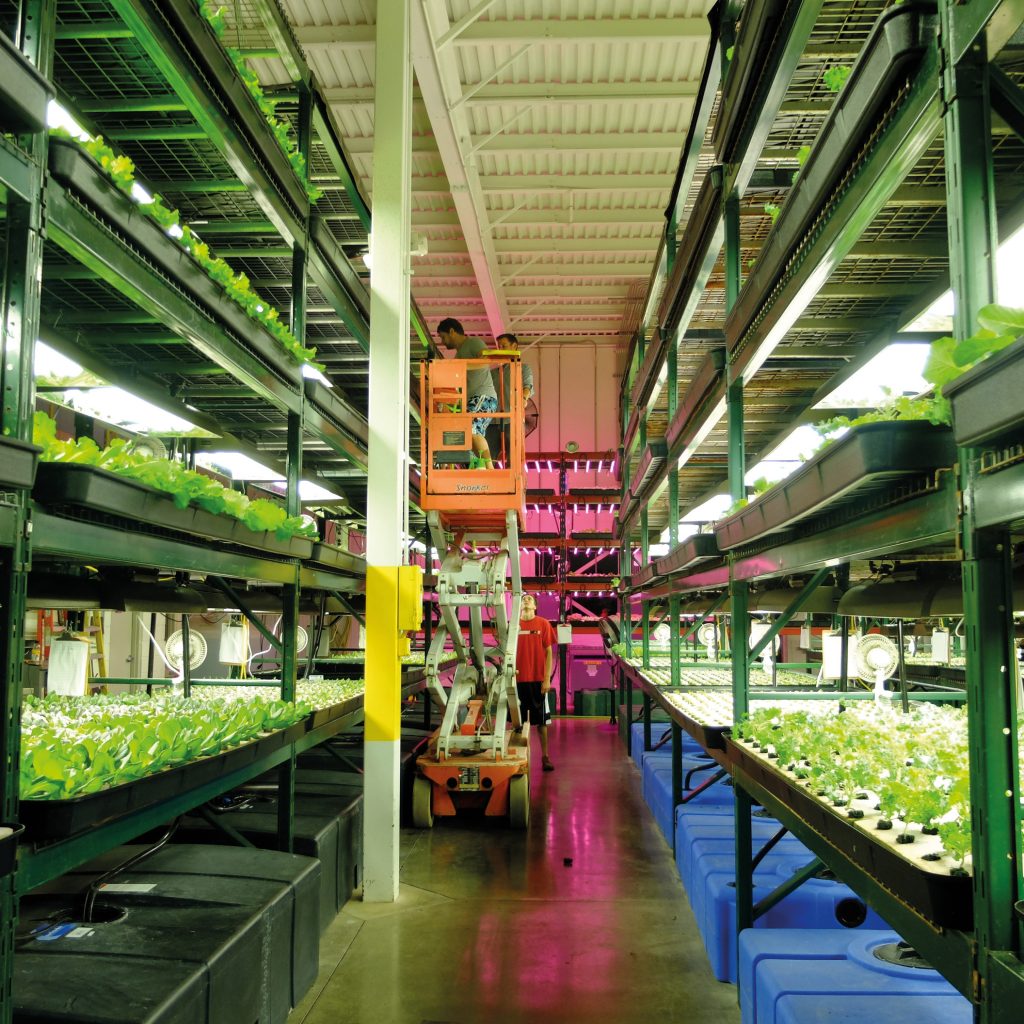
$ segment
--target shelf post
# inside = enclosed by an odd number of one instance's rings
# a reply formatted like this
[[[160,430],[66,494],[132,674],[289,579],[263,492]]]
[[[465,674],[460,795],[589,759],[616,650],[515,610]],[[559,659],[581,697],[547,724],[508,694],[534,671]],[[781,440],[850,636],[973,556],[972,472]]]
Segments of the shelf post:
[[[409,390],[406,370],[410,356],[410,274],[412,83],[410,5],[403,0],[380,0],[377,11],[374,165],[374,202],[372,240],[369,423],[369,461],[367,515],[367,647],[366,680],[364,873],[363,900],[369,902],[395,902],[399,893],[399,763],[401,677],[398,574],[406,550],[403,537],[407,531]]]
[[[1,427],[4,436],[31,441],[34,400],[33,369],[34,344],[38,334],[43,236],[42,188],[48,140],[46,131],[18,140],[33,157],[31,201],[23,202],[10,191],[6,214],[6,243],[0,287],[0,390],[2,394]],[[23,636],[28,572],[31,560],[28,493],[19,490],[15,496],[14,530],[10,545],[0,549],[0,655],[4,675],[0,684],[0,825],[18,821],[21,685],[24,651]],[[20,7],[21,19],[17,27],[17,44],[37,69],[48,77],[52,74],[56,0],[31,0]],[[13,1014],[12,991],[15,930],[17,915],[16,872],[0,878],[0,1024],[9,1024]]]
[[[11,190],[8,199],[0,301],[0,392],[2,396],[0,427],[4,436],[31,441],[34,402],[33,363],[35,341],[38,335],[43,235],[42,189],[48,139],[46,131],[18,140],[33,158],[31,201],[23,202]],[[4,674],[0,686],[0,824],[14,824],[18,818],[23,639],[28,573],[31,561],[28,493],[19,490],[14,497],[16,511],[10,546],[0,547],[0,660]],[[31,0],[21,6],[16,42],[42,75],[52,76],[56,0]],[[0,879],[0,1024],[10,1024],[13,1014],[12,986],[17,905],[16,871]]]
[[[299,588],[297,580],[282,587],[281,696],[283,700],[294,700],[296,696],[298,669]],[[307,315],[307,263],[309,239],[309,217],[303,221],[301,237],[295,238],[292,251],[290,328],[296,339],[305,346]],[[300,515],[301,511],[300,483],[303,465],[303,416],[304,392],[300,392],[299,411],[287,413],[286,505],[288,516]],[[294,751],[280,766],[278,794],[278,848],[291,853],[294,847],[294,828],[296,763]],[[297,125],[298,150],[309,166],[312,136],[312,96],[307,84],[300,81],[298,85],[299,107]]]
[[[678,356],[677,341],[674,337],[668,341],[666,357],[667,422],[672,424],[678,407]],[[669,528],[669,551],[673,550],[679,543],[679,520],[680,516],[678,467],[672,469],[670,465],[668,479]]]
[[[737,942],[740,933],[753,925],[753,888],[751,798],[737,785],[735,798]],[[749,662],[749,644],[748,583],[731,579],[731,637],[734,720],[739,721],[749,708],[748,680]],[[730,361],[727,371],[728,475],[730,496],[734,503],[746,498],[745,477],[746,464],[744,434],[743,380]],[[738,192],[731,190],[724,201],[725,242],[724,246],[726,311],[731,310],[737,301],[741,285],[741,241]]]
[[[1022,860],[1019,800],[1016,688],[1013,681],[1012,565],[1010,537],[1004,529],[978,529],[975,522],[974,496],[979,467],[978,450],[964,448],[959,452],[965,627],[973,865],[974,923],[977,955],[975,999],[981,1024],[1003,1019],[993,986],[994,954],[1021,954],[1021,927],[1014,917],[1013,904],[1022,897],[1020,877]],[[996,300],[996,260],[998,233],[994,195],[989,68],[984,34],[980,34],[959,60],[955,60],[955,3],[945,0],[940,6],[940,44],[946,58],[942,61],[950,273],[955,298],[955,335],[961,339],[973,335],[980,308]]]

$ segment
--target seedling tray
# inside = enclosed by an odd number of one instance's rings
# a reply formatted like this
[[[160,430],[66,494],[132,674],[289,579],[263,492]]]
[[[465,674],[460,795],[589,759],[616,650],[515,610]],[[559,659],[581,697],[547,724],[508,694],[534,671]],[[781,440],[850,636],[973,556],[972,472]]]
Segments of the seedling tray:
[[[339,703],[314,711],[306,720],[306,728],[311,731],[338,719],[350,715],[363,707],[364,699],[364,694],[357,694]]]
[[[635,477],[630,483],[630,494],[633,499],[637,499],[659,472],[667,457],[667,447],[664,440],[658,439],[648,443],[638,464]]]
[[[705,175],[673,265],[673,272],[666,285],[659,313],[662,337],[674,335],[687,303],[695,305],[697,297],[693,293],[693,286],[712,246],[712,241],[721,219],[721,199],[722,177],[721,168],[713,167]],[[713,259],[717,255],[717,251],[711,255]]]
[[[265,329],[227,296],[223,288],[211,279],[195,261],[153,221],[143,213],[141,207],[110,181],[96,162],[75,142],[52,138],[49,149],[49,167],[52,177],[80,199],[102,219],[139,249],[151,263],[166,274],[215,320],[226,327],[281,378],[298,388],[301,375],[300,368]]]
[[[29,443],[11,438],[0,438],[0,489],[9,488],[29,489],[34,485],[41,448]]]
[[[643,359],[631,392],[631,401],[634,407],[645,406],[652,392],[655,382],[654,368],[660,364],[665,355],[666,343],[666,334],[661,331],[655,331],[652,339],[648,342]]]
[[[311,561],[319,563],[334,568],[361,574],[365,574],[365,558],[354,554],[343,548],[321,542],[314,542],[312,546]]]
[[[32,841],[66,838],[126,814],[137,811],[185,793],[252,764],[300,738],[308,728],[305,720],[285,729],[276,731],[218,754],[202,758],[98,792],[60,800],[30,799],[21,801],[19,814]]]
[[[754,271],[746,283],[734,314],[741,323],[750,323],[775,280],[783,273],[791,255],[850,163],[869,131],[875,126],[902,85],[913,75],[914,71],[934,37],[937,18],[935,4],[926,0],[911,0],[885,10],[876,21],[844,87],[839,94],[805,164],[798,175],[779,216],[759,254]],[[733,344],[741,342],[744,332],[732,332]]]
[[[281,541],[274,533],[252,531],[243,523],[230,517],[217,515],[195,507],[178,508],[170,495],[136,481],[93,466],[44,462],[39,468],[32,498],[43,504],[83,508],[109,515],[137,520],[155,526],[289,557],[309,558],[313,545],[310,539],[296,536]]]
[[[760,109],[756,102],[762,79],[772,71],[769,55],[778,25],[786,12],[787,0],[758,0],[758,2],[744,5],[731,61],[722,86],[722,99],[719,105],[720,115],[714,125],[712,137],[717,163],[729,163],[735,155],[742,129],[751,111]]]
[[[822,798],[816,796],[785,770],[747,743],[726,736],[726,756],[731,769],[740,771],[787,807],[800,820],[860,869],[868,873],[889,891],[937,926],[968,930],[972,927],[972,879],[968,874],[952,875],[947,862],[929,862],[921,859],[921,844],[896,845],[894,841],[900,826],[885,832],[875,830],[871,816],[854,821]]]
[[[0,878],[9,874],[14,868],[18,842],[21,835],[24,831],[24,825],[13,824],[7,825],[0,825],[0,829],[11,829],[11,833],[0,836]]]
[[[944,386],[943,393],[951,401],[954,439],[958,445],[981,445],[1000,440],[1018,439],[1024,428],[1024,402],[1020,399],[1024,392],[1024,337],[1007,347]]]
[[[720,555],[714,534],[696,534],[681,543],[672,551],[655,562],[658,577],[671,576]]]
[[[786,529],[811,516],[836,509],[870,493],[890,487],[904,478],[954,464],[955,452],[950,431],[924,421],[870,423],[856,427],[822,451],[790,477],[776,485],[759,499],[717,524],[715,530],[718,547],[724,551],[750,543],[766,535]]]
[[[668,427],[666,439],[670,451],[674,451],[682,437],[698,418],[702,407],[710,394],[719,383],[725,364],[725,347],[713,349],[709,352],[691,382],[689,387],[680,402],[675,415]]]
[[[46,128],[46,107],[54,92],[53,87],[26,58],[5,33],[0,30],[0,132],[37,132]]]

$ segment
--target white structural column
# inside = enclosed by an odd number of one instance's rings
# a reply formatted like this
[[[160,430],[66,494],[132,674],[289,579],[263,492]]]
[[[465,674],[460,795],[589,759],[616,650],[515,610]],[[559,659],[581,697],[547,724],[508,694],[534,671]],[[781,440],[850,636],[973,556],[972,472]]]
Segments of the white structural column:
[[[407,518],[410,325],[411,124],[412,78],[408,0],[378,0],[377,15],[371,293],[368,498],[367,503],[367,629],[363,900],[393,903],[399,892],[399,759],[401,668],[399,644],[398,587],[399,566],[405,557],[404,533]]]
[[[458,73],[449,48],[439,54],[433,42],[434,34],[428,21],[427,4],[434,10],[431,0],[411,0],[412,12],[413,56],[417,80],[445,172],[463,235],[457,244],[468,251],[491,331],[496,336],[506,329],[510,317],[501,287],[496,254],[488,220],[487,209],[475,163],[464,154],[473,146],[465,110],[460,109],[463,94]],[[436,8],[437,23],[448,29],[446,11]],[[430,242],[430,252],[439,252],[438,243]]]

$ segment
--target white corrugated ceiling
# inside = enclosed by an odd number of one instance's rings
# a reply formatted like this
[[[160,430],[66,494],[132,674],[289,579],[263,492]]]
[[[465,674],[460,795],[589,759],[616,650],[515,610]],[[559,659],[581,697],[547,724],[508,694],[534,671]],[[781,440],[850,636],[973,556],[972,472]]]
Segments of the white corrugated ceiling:
[[[511,328],[527,344],[549,338],[563,342],[617,338],[635,312],[637,291],[650,276],[664,223],[664,211],[693,108],[709,36],[706,14],[712,0],[412,0],[414,39],[427,43],[414,63],[417,82],[413,146],[413,229],[428,239],[428,255],[414,258],[413,294],[432,327],[447,314],[461,319],[470,333],[485,335]],[[375,3],[361,0],[287,0],[286,9],[366,192],[372,196],[372,166]]]

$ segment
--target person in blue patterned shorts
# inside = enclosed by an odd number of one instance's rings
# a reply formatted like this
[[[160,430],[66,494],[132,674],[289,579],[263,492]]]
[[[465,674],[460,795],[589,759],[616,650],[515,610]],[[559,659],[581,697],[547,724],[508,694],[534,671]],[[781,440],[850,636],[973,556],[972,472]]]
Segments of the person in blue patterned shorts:
[[[478,359],[487,351],[487,344],[480,337],[467,337],[460,322],[453,318],[446,318],[438,325],[437,333],[442,345],[455,349],[455,359]],[[467,371],[467,388],[469,392],[467,403],[467,411],[475,413],[492,413],[498,410],[497,394],[494,387],[490,369],[485,367]],[[472,419],[472,449],[478,459],[481,468],[494,468],[485,435],[492,418],[484,415]]]

